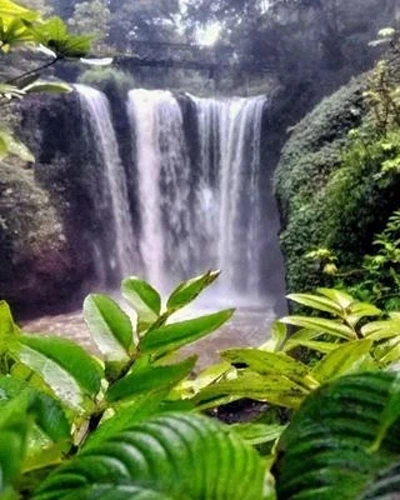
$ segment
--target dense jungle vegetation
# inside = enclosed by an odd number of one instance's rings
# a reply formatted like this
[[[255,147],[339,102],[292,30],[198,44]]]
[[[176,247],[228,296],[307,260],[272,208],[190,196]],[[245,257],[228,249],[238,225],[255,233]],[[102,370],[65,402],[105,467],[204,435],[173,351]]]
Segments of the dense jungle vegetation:
[[[8,303],[0,301],[0,499],[69,500],[194,499],[300,499],[381,500],[400,497],[400,295],[400,217],[398,200],[400,157],[399,39],[395,29],[384,28],[373,43],[388,50],[371,72],[360,76],[328,98],[291,129],[278,166],[275,183],[283,224],[282,245],[287,265],[288,300],[300,307],[298,314],[278,319],[267,342],[257,348],[234,348],[221,353],[221,362],[199,373],[195,371],[196,357],[176,358],[179,349],[216,331],[232,317],[231,309],[183,321],[174,317],[218,279],[219,273],[213,270],[180,284],[165,300],[149,283],[132,276],[121,283],[121,294],[134,314],[135,322],[111,296],[91,293],[83,303],[85,321],[97,350],[96,356],[71,341],[57,337],[25,334],[15,321]],[[13,61],[1,70],[0,105],[3,110],[0,126],[1,187],[5,175],[14,175],[23,186],[31,182],[25,166],[35,159],[13,128],[14,105],[39,92],[69,93],[71,87],[48,74],[50,80],[42,80],[42,71],[61,63],[78,63],[96,54],[104,56],[131,49],[132,40],[143,38],[159,41],[190,41],[210,11],[228,35],[222,39],[245,58],[263,64],[259,51],[270,20],[285,8],[309,8],[306,0],[276,0],[265,18],[265,2],[227,1],[189,3],[183,15],[177,2],[84,1],[20,1],[24,8],[9,0],[0,0],[0,61]],[[338,2],[314,2],[323,15],[316,45],[322,56],[334,53],[329,71],[339,68],[344,54],[336,42]],[[248,422],[224,423],[218,420],[222,406],[246,399],[259,403],[257,415]],[[102,85],[105,77],[128,87],[132,77],[109,68],[85,77]],[[38,187],[37,195],[49,226],[56,215],[49,210]],[[287,33],[283,40],[292,45],[273,46],[274,50],[290,51],[296,44]],[[194,21],[185,31],[175,29],[185,14]],[[30,53],[39,50],[49,58],[37,65]],[[291,61],[277,56],[286,79]],[[307,77],[315,75],[318,67],[307,67]],[[25,209],[35,210],[30,197]],[[5,221],[0,218],[0,229],[5,233]],[[236,78],[245,70],[238,66]]]
[[[398,202],[399,106],[398,89],[399,79],[398,41],[394,39],[387,58],[379,62],[373,72],[356,79],[331,97],[326,99],[309,115],[293,129],[292,135],[284,149],[276,175],[276,189],[285,217],[282,241],[288,264],[288,286],[291,291],[311,289],[323,283],[348,288],[362,299],[374,302],[389,309],[399,309],[399,206]],[[391,31],[381,32],[383,39]]]

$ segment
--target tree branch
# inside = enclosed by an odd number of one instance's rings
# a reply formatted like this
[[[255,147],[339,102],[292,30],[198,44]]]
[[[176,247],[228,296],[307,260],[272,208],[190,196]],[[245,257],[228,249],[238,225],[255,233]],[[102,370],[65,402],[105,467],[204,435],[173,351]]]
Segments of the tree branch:
[[[44,70],[56,64],[60,59],[61,58],[57,57],[50,62],[43,65],[32,70],[30,70],[18,76],[13,78],[6,81],[7,84],[13,84],[24,78],[34,74],[39,73]]]

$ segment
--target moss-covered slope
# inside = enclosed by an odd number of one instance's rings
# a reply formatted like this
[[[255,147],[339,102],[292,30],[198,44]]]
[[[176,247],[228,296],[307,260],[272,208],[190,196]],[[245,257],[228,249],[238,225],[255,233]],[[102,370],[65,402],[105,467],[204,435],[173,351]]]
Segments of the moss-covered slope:
[[[349,131],[360,126],[366,114],[363,96],[364,76],[343,88],[323,102],[294,128],[291,136],[284,149],[275,175],[275,189],[280,205],[283,224],[281,242],[286,262],[288,291],[311,290],[322,283],[322,275],[318,265],[310,259],[305,257],[308,252],[321,248],[329,248],[348,266],[358,267],[363,256],[371,250],[374,236],[383,229],[389,216],[399,205],[397,197],[400,182],[399,175],[390,175],[378,181],[383,161],[395,152],[386,151],[381,138],[369,139],[366,146],[362,140],[349,138]],[[400,141],[396,133],[391,137],[396,149]]]

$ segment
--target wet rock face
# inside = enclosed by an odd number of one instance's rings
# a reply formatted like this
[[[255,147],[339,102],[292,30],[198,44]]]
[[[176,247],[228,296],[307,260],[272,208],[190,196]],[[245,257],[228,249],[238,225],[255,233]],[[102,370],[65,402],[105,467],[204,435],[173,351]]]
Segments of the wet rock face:
[[[16,308],[27,310],[39,303],[43,306],[50,306],[66,298],[73,285],[75,271],[61,219],[54,208],[47,193],[35,184],[32,171],[24,170],[16,166],[3,166],[1,167],[0,186],[0,260],[2,264],[0,270],[0,297],[8,301]]]
[[[82,160],[76,161],[78,157],[80,125],[79,112],[74,95],[53,97],[36,97],[25,101],[15,110],[15,114],[20,120],[20,129],[17,133],[31,149],[36,158],[36,164],[29,166],[15,162],[11,165],[1,164],[0,169],[0,285],[0,298],[8,301],[14,309],[30,315],[34,315],[80,298],[82,287],[91,275],[91,259],[87,250],[89,238],[86,228],[88,222],[85,213],[87,202],[84,196],[80,196],[80,173],[83,167]]]

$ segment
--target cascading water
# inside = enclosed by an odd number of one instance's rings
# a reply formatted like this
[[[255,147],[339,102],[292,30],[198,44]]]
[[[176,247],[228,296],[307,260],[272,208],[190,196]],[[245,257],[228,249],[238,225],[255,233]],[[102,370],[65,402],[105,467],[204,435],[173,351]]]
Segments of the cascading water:
[[[207,99],[187,96],[176,97],[168,91],[131,90],[126,107],[131,129],[122,131],[123,137],[117,136],[113,125],[109,101],[103,93],[85,86],[77,85],[84,117],[91,132],[99,187],[94,209],[102,209],[110,223],[111,242],[104,248],[101,241],[93,241],[94,261],[107,259],[104,267],[114,269],[114,280],[132,274],[142,275],[164,293],[178,281],[203,272],[211,267],[223,270],[220,285],[222,294],[257,298],[265,289],[265,255],[268,251],[265,235],[268,231],[269,217],[265,204],[265,191],[271,190],[261,169],[261,150],[262,120],[266,102],[265,97],[221,99]],[[132,157],[130,163],[125,155],[124,165],[119,154],[118,139],[132,145]],[[132,206],[137,213],[132,217]]]
[[[260,243],[260,233],[262,229],[260,189],[260,149],[262,116],[266,98],[218,100],[189,97],[195,105],[197,115],[199,147],[197,165],[191,165],[185,140],[183,115],[178,102],[170,92],[135,90],[129,94],[128,110],[136,143],[136,157],[141,213],[140,247],[147,277],[158,286],[165,287],[178,279],[204,271],[207,267],[219,267],[224,271],[222,280],[225,290],[238,292],[243,295],[251,293],[255,295],[261,290],[260,265],[261,258]]]
[[[190,257],[191,252],[189,195],[190,191],[190,165],[183,130],[183,119],[180,106],[171,93],[166,91],[156,91],[134,90],[129,93],[128,110],[136,141],[138,185],[141,221],[140,249],[146,277],[163,291],[168,287],[170,280],[177,280],[191,272]]]
[[[102,192],[102,197],[110,199],[111,218],[113,222],[113,249],[112,254],[107,256],[110,267],[114,269],[119,278],[131,274],[135,268],[135,257],[134,236],[129,206],[127,186],[125,172],[120,158],[118,144],[114,128],[112,122],[110,106],[107,98],[102,92],[83,85],[75,85],[84,113],[84,118],[88,123],[94,137],[93,152],[96,156],[96,161],[99,166],[98,177],[106,177],[105,187],[107,192]],[[94,241],[93,245],[95,262],[98,263],[100,251],[98,242]],[[105,273],[100,271],[100,275]]]
[[[212,229],[217,246],[217,266],[225,271],[222,278],[227,288],[235,289],[244,294],[260,291],[260,262],[261,256],[260,247],[261,235],[260,162],[262,116],[266,98],[257,97],[249,99],[233,99],[225,101],[218,101],[207,99],[195,99],[198,112],[201,149],[201,162],[205,188],[214,193],[214,206],[217,205],[217,226]],[[217,182],[210,182],[214,174]]]
[[[201,273],[211,268],[220,268],[223,273],[216,288],[209,290],[188,314],[195,314],[233,305],[238,309],[234,319],[211,339],[206,339],[195,349],[200,355],[200,366],[204,367],[216,361],[216,352],[237,345],[255,346],[265,342],[265,337],[275,318],[286,313],[286,303],[284,299],[284,269],[277,236],[279,225],[276,203],[273,196],[266,148],[261,143],[263,121],[266,98],[203,99],[187,95],[176,96],[166,91],[135,90],[130,92],[126,110],[113,95],[113,109],[103,93],[77,85],[82,113],[78,129],[82,136],[81,144],[70,148],[71,156],[69,161],[77,190],[78,205],[85,210],[81,234],[83,242],[92,244],[92,259],[98,271],[97,278],[101,287],[115,287],[119,278],[132,274],[145,278],[165,294],[178,281]],[[74,315],[61,322],[50,319],[51,331],[76,332],[81,337],[82,321]],[[31,326],[32,331],[50,331],[46,322]]]

